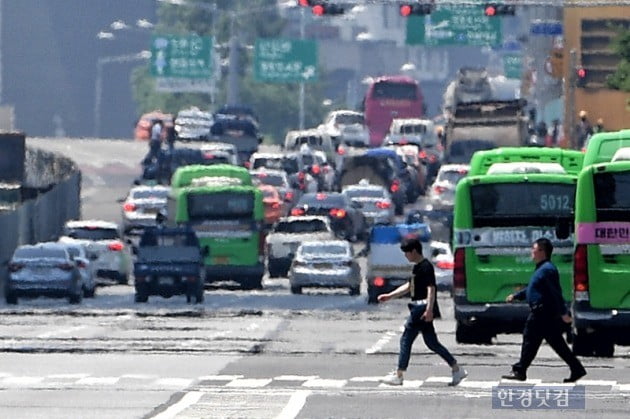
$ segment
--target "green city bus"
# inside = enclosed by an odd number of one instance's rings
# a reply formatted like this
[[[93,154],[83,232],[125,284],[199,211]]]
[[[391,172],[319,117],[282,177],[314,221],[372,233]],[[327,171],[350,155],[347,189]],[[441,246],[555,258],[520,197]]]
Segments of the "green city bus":
[[[245,289],[262,288],[262,279],[264,272],[264,242],[263,225],[264,217],[262,192],[255,186],[232,186],[211,183],[203,186],[191,186],[172,190],[169,202],[169,222],[178,225],[190,225],[195,231],[202,247],[208,247],[208,254],[204,259],[206,270],[206,283],[229,281],[237,282]]]
[[[215,165],[191,165],[179,167],[172,176],[171,181],[171,188],[176,189],[192,185],[192,180],[203,177],[223,177],[240,179],[243,186],[252,186],[252,180],[249,171],[244,167],[225,164],[219,164]]]
[[[553,261],[559,269],[564,298],[567,302],[571,301],[573,238],[569,230],[572,224],[577,174],[581,166],[583,154],[577,151],[533,148],[504,148],[477,152],[471,160],[471,169],[468,176],[460,181],[456,188],[453,230],[454,267],[453,292],[456,323],[456,340],[461,343],[491,343],[493,337],[500,333],[521,333],[530,308],[524,303],[504,303],[508,295],[526,286],[533,271],[530,249],[534,240],[543,237],[549,238],[554,245]]]
[[[630,129],[613,133],[597,134],[590,139],[585,155],[585,165],[578,178],[575,214],[575,228],[576,234],[573,273],[573,349],[576,354],[584,356],[613,356],[615,344],[630,345],[630,161],[608,162],[618,148],[630,146]]]

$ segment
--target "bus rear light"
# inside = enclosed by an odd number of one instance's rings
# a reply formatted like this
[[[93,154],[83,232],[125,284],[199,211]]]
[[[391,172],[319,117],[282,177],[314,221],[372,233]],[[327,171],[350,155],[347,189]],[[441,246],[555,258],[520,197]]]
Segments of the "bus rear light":
[[[385,279],[382,277],[376,277],[373,282],[374,286],[379,287],[383,287],[385,284]]]
[[[113,242],[108,245],[108,249],[112,251],[122,251],[124,247],[122,243],[120,242]]]
[[[465,254],[465,248],[459,248],[455,250],[454,258],[453,287],[455,296],[466,296],[466,277]]]
[[[588,265],[587,258],[588,254],[586,245],[581,244],[576,247],[574,258],[574,272],[573,276],[574,284],[574,292],[577,301],[579,295],[582,300],[588,300],[589,283],[588,272]]]

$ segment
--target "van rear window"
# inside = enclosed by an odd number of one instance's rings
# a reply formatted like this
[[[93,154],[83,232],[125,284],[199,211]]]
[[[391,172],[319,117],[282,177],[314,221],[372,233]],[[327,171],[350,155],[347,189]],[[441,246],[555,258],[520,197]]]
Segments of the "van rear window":
[[[620,173],[599,173],[594,175],[594,181],[595,197],[597,216],[597,221],[627,221],[630,217],[630,195],[628,192],[630,189],[630,172],[622,172]]]
[[[471,194],[474,227],[498,226],[502,220],[509,220],[512,224],[515,218],[522,218],[535,217],[542,221],[546,217],[566,217],[571,215],[574,209],[575,185],[569,184],[535,183],[505,183],[472,185]]]

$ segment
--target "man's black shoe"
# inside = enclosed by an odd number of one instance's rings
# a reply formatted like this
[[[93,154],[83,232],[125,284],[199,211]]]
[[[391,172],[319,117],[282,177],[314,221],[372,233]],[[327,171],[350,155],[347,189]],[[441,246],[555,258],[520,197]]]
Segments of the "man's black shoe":
[[[564,379],[563,383],[571,383],[575,382],[586,375],[587,374],[585,370],[581,370],[583,371],[573,372],[571,373],[570,377]]]
[[[502,378],[504,379],[522,381],[526,381],[526,375],[522,373],[514,371],[513,371],[508,374],[503,375]]]

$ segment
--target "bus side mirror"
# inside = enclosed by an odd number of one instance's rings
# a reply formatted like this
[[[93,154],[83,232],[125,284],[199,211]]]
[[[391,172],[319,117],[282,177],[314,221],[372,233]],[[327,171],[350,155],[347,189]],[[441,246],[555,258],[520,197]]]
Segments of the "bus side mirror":
[[[567,239],[569,237],[571,230],[571,224],[569,220],[565,219],[563,220],[558,220],[558,221],[555,228],[555,234],[558,239],[563,240]]]

